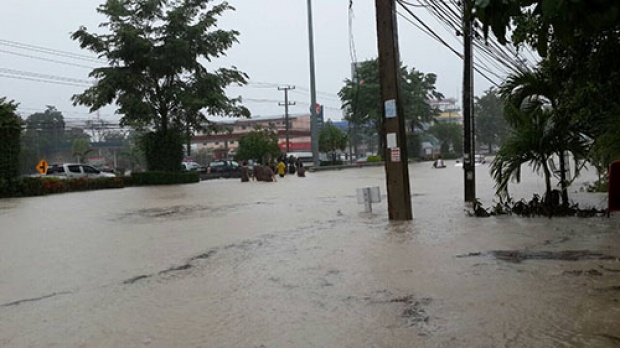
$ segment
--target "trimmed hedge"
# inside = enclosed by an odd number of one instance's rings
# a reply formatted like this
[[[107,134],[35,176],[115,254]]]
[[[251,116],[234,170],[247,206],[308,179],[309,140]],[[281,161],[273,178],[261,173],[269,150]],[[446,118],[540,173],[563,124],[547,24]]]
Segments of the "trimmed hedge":
[[[148,170],[154,172],[162,171],[173,172],[179,172],[181,163],[183,158],[183,138],[181,134],[178,130],[169,130],[165,132],[160,131],[147,133],[142,136],[140,142],[141,148],[144,152]]]
[[[367,162],[381,162],[382,160],[380,155],[371,155],[367,157]]]
[[[150,171],[152,172],[140,172],[132,173],[130,179],[131,185],[137,186],[158,185],[168,185],[179,184],[196,183],[200,181],[200,173],[196,171],[178,172]]]
[[[68,179],[62,179],[50,177],[22,177],[9,180],[0,180],[0,198],[40,196],[50,194],[81,191],[120,188],[125,188],[124,180],[121,177],[88,179],[84,178]]]

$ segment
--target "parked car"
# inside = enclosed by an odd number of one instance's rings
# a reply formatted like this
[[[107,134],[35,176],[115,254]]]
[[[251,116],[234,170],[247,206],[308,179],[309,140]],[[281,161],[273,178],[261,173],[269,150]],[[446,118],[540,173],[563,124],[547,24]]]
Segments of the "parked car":
[[[55,164],[48,167],[46,174],[46,176],[51,176],[63,178],[92,178],[111,177],[115,177],[115,174],[101,171],[90,165],[75,163],[66,163],[62,164]]]
[[[210,163],[207,168],[207,172],[211,178],[219,177],[228,178],[239,178],[241,174],[241,167],[237,161],[225,160],[217,160]]]
[[[181,169],[184,171],[193,171],[206,172],[207,169],[199,164],[199,163],[192,161],[184,161],[183,163],[182,161],[182,165]]]
[[[368,162],[368,157],[366,156],[358,158],[357,158],[355,162],[358,165],[362,165]]]

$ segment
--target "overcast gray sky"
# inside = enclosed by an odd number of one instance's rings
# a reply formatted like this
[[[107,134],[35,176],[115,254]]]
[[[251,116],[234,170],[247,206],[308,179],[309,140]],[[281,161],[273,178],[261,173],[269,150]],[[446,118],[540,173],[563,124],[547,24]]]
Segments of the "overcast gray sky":
[[[97,62],[72,59],[54,54],[48,54],[23,45],[31,45],[92,56],[89,52],[80,50],[77,43],[70,39],[70,34],[82,25],[93,31],[105,19],[96,12],[96,7],[104,0],[3,0],[0,15],[0,95],[20,103],[20,112],[24,117],[37,111],[44,110],[46,105],[55,105],[68,119],[83,120],[94,116],[85,108],[72,106],[70,97],[85,88],[80,86],[46,83],[37,80],[48,79],[43,74],[87,81],[88,67],[95,67]],[[292,85],[297,87],[290,95],[290,100],[297,103],[289,109],[291,113],[306,113],[310,104],[309,62],[306,0],[229,0],[237,11],[225,13],[220,19],[220,28],[239,30],[241,42],[228,51],[227,57],[213,61],[215,66],[236,66],[250,76],[251,84],[243,88],[230,88],[230,96],[242,95],[253,116],[281,115],[285,109],[277,104],[285,98],[277,86]],[[326,118],[341,119],[340,103],[337,94],[345,78],[350,77],[352,58],[349,35],[349,0],[313,0],[317,95],[317,101],[325,105]],[[462,62],[456,55],[403,19],[399,17],[399,31],[401,58],[404,64],[426,73],[432,72],[438,75],[437,88],[447,97],[455,97],[460,100]],[[353,0],[354,17],[352,23],[355,52],[358,61],[377,57],[377,50],[374,0]],[[462,44],[421,6],[411,9],[458,51],[462,52]],[[474,91],[478,95],[490,87],[491,83],[476,74]],[[112,106],[100,111],[100,118],[111,121],[119,119]],[[55,81],[74,83],[74,79]]]

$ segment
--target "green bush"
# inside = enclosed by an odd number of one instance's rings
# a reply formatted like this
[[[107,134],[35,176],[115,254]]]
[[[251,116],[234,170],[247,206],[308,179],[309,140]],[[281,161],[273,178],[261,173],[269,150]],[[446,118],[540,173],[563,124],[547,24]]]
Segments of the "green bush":
[[[185,184],[188,183],[196,183],[200,181],[200,177],[199,172],[194,171],[182,172],[175,172],[152,171],[150,172],[137,172],[131,174],[131,183],[135,186],[160,185]]]
[[[587,191],[590,192],[609,192],[609,182],[606,177],[605,179],[598,180],[593,184],[588,186]]]
[[[148,170],[155,172],[159,171],[172,172],[179,172],[181,169],[180,165],[183,157],[183,143],[181,133],[175,130],[169,130],[166,132],[151,132],[143,135],[140,142],[141,148],[144,152],[147,164]]]
[[[381,156],[379,155],[371,155],[367,157],[367,161],[368,163],[375,162],[381,162],[382,160]]]

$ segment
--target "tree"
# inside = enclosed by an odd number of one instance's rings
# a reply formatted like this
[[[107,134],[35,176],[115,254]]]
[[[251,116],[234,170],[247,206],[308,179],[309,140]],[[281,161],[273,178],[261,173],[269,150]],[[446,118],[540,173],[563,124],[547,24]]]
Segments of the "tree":
[[[276,132],[272,129],[265,129],[260,127],[251,131],[246,135],[240,138],[235,158],[240,161],[249,160],[257,160],[260,164],[265,164],[268,157],[275,158],[279,156],[281,152],[278,142],[278,137]]]
[[[87,155],[93,151],[88,140],[83,138],[79,138],[75,140],[74,140],[72,144],[72,153],[73,157],[75,157],[78,163],[81,163]]]
[[[620,157],[620,100],[616,97],[620,91],[620,62],[617,58],[620,47],[620,3],[616,0],[574,0],[568,1],[546,0],[531,0],[517,1],[488,0],[476,2],[474,14],[482,22],[485,35],[491,30],[502,44],[508,42],[507,34],[511,32],[510,39],[516,45],[526,44],[534,48],[543,56],[547,56],[556,65],[553,73],[560,89],[563,108],[571,118],[577,118],[584,127],[583,131],[593,138],[594,158],[599,167],[607,167],[609,161]]]
[[[12,101],[8,101],[3,96],[0,100],[0,181],[9,180],[18,176],[19,172],[20,137],[21,135],[21,119],[16,112],[18,105]]]
[[[72,34],[72,39],[77,40],[82,48],[87,49],[108,60],[108,66],[94,69],[89,76],[98,80],[94,86],[73,97],[74,104],[89,106],[93,111],[112,103],[118,105],[118,113],[122,114],[121,124],[143,129],[153,128],[157,134],[145,142],[156,145],[148,148],[158,152],[171,151],[165,155],[146,154],[148,169],[179,171],[183,153],[174,146],[170,147],[163,143],[177,143],[170,137],[181,137],[189,129],[200,130],[210,123],[207,119],[207,114],[220,116],[249,117],[249,110],[240,104],[242,99],[226,97],[225,88],[231,84],[244,85],[248,76],[234,67],[229,68],[209,69],[199,61],[204,59],[208,62],[223,55],[237,41],[238,31],[217,29],[217,18],[228,10],[235,10],[226,2],[210,6],[211,0],[108,0],[96,10],[109,18],[100,25],[109,31],[105,34],[90,33],[84,26]]]
[[[567,188],[571,182],[567,177],[567,165],[564,154],[568,152],[572,153],[575,161],[576,176],[580,167],[580,162],[586,159],[589,148],[588,142],[583,131],[584,125],[568,113],[564,105],[567,98],[563,98],[561,78],[556,69],[555,61],[548,58],[540,63],[538,69],[534,71],[524,71],[511,75],[501,88],[500,92],[511,110],[523,109],[530,110],[541,108],[544,113],[549,115],[549,120],[545,134],[548,138],[547,147],[559,157],[559,167],[560,182],[563,204],[568,207],[568,193]],[[507,115],[509,124],[515,112],[508,112]]]
[[[503,115],[503,104],[496,90],[491,88],[480,97],[475,97],[474,110],[476,117],[476,138],[480,143],[488,145],[488,151],[492,154],[493,145],[500,145],[507,134],[508,128]]]
[[[552,190],[551,183],[551,170],[548,164],[548,159],[552,156],[553,151],[550,145],[551,137],[547,131],[550,120],[550,114],[539,108],[528,111],[515,108],[512,113],[512,131],[498,152],[491,165],[491,172],[496,184],[496,192],[499,197],[508,196],[508,185],[510,181],[520,182],[522,164],[530,163],[535,171],[539,172],[542,170],[544,177],[546,190],[545,197],[549,196]]]
[[[319,134],[319,151],[322,152],[327,153],[332,163],[336,163],[338,160],[338,151],[345,151],[348,140],[348,136],[342,131],[338,128],[332,124],[331,120],[328,120],[322,128]]]
[[[432,135],[439,140],[441,148],[441,153],[443,157],[449,157],[455,154],[462,154],[463,134],[462,126],[458,124],[449,122],[439,122],[430,127],[428,131]]]
[[[603,33],[615,33],[620,25],[620,3],[616,0],[573,0],[569,1],[553,0],[486,0],[484,1],[476,1],[473,11],[474,16],[482,22],[485,35],[486,37],[491,29],[502,45],[507,43],[506,33],[511,33],[513,43],[526,43],[537,49],[542,56],[546,56],[550,43],[557,42],[567,47],[571,46],[582,38],[596,37]]]
[[[22,138],[20,159],[22,172],[32,172],[37,163],[43,158],[53,163],[57,158],[61,158],[63,153],[70,155],[70,144],[63,114],[53,106],[48,105],[45,111],[32,114],[25,119],[25,129]]]
[[[381,120],[383,107],[381,100],[378,61],[374,59],[360,63],[356,68],[354,78],[344,80],[345,84],[339,92],[342,103],[342,107],[346,112],[345,118],[355,129],[371,129],[374,136],[378,136],[379,142],[379,151],[383,151],[381,131],[382,124]],[[440,99],[444,96],[436,90],[435,85],[437,77],[434,73],[425,74],[413,68],[409,70],[406,66],[401,66],[400,73],[402,92],[407,127],[411,132],[422,123],[429,122],[438,114],[438,110],[430,106],[428,99]]]

